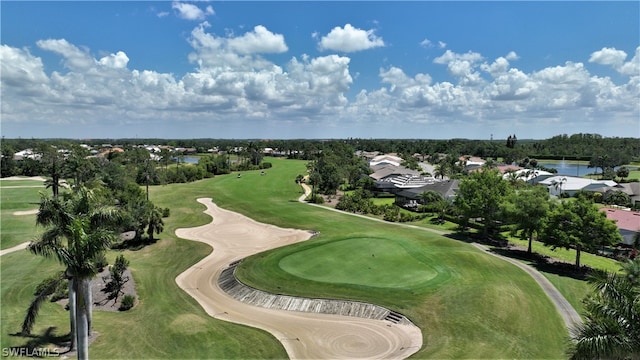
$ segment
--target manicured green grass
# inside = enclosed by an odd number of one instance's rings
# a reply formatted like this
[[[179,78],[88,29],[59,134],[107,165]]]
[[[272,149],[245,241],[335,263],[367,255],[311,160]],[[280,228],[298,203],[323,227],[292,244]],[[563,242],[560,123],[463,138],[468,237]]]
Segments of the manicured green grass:
[[[563,295],[581,316],[584,308],[582,300],[593,290],[587,281],[559,275],[542,271],[542,273]]]
[[[537,284],[524,272],[505,262],[482,253],[468,244],[424,231],[371,221],[295,202],[301,191],[291,180],[304,171],[304,163],[279,160],[273,160],[274,170],[260,179],[258,174],[243,174],[241,179],[230,177],[216,179],[212,188],[213,198],[220,206],[249,215],[256,220],[284,226],[320,231],[320,235],[306,242],[266,252],[248,259],[239,266],[238,275],[244,282],[269,291],[305,296],[351,299],[372,302],[402,312],[422,328],[425,346],[415,357],[448,358],[470,357],[477,358],[563,358],[567,332],[555,309]],[[368,268],[376,262],[368,257],[379,247],[360,249],[366,239],[382,239],[379,248],[390,247],[394,260],[379,269],[379,280]],[[402,262],[418,264],[418,272],[423,269],[423,278],[418,281],[402,277],[407,268]],[[351,257],[346,258],[336,251],[350,251]],[[396,284],[389,286],[394,275],[398,280]],[[322,271],[331,272],[331,277],[322,275]],[[337,266],[336,257],[345,265]]]
[[[94,328],[100,335],[90,347],[90,356],[94,358],[124,359],[143,358],[282,358],[287,356],[281,344],[271,335],[260,330],[212,319],[191,297],[176,286],[175,277],[187,268],[211,252],[211,247],[201,243],[178,239],[173,235],[176,228],[201,225],[210,221],[209,217],[202,213],[205,207],[195,202],[196,198],[208,196],[212,181],[208,180],[190,184],[151,188],[151,199],[159,206],[171,208],[171,217],[166,219],[165,230],[159,242],[138,251],[123,251],[124,256],[130,260],[140,302],[135,308],[127,312],[94,312]],[[38,346],[49,346],[50,337],[42,335],[51,327],[55,327],[55,336],[66,336],[68,332],[68,313],[56,304],[45,304],[33,332],[36,337],[30,338],[9,335],[18,332],[26,309],[36,285],[50,273],[62,270],[55,260],[43,259],[25,251],[2,256],[0,260],[2,280],[1,290],[2,316],[1,331],[2,347],[23,346],[36,341]],[[111,252],[107,257],[112,260],[118,254]]]
[[[391,197],[388,197],[384,198],[372,198],[373,203],[378,206],[385,205],[390,205],[394,204],[395,200],[395,199]]]
[[[627,180],[631,180],[635,179],[636,180],[640,180],[640,170],[632,170],[629,172],[629,176],[625,179]]]
[[[413,256],[412,252],[407,250],[397,242],[391,239],[366,237],[362,238],[354,237],[321,245],[315,245],[305,250],[298,251],[283,258],[279,264],[282,269],[294,275],[310,280],[327,283],[350,284],[381,287],[392,289],[397,288],[416,287],[433,279],[438,273],[429,263]],[[387,270],[395,267],[394,271]]]
[[[39,230],[35,225],[35,215],[13,215],[17,211],[24,211],[37,209],[40,197],[38,192],[46,190],[40,181],[39,184],[43,187],[35,188],[25,188],[1,187],[0,194],[0,230],[0,248],[3,249],[9,248],[24,242],[33,240]],[[6,180],[1,182],[4,186],[7,183],[13,185],[21,180],[11,181]],[[38,182],[31,181],[33,184]]]
[[[194,200],[199,197],[210,197],[222,207],[248,215],[256,220],[280,226],[320,231],[320,235],[308,241],[263,253],[244,261],[238,269],[240,278],[252,285],[276,292],[318,297],[343,298],[372,302],[403,312],[423,330],[424,346],[414,357],[419,358],[563,358],[567,332],[555,309],[537,284],[525,273],[513,265],[485,254],[466,243],[423,231],[359,218],[300,203],[296,200],[303,190],[294,182],[296,175],[304,173],[306,162],[280,159],[265,159],[275,165],[262,176],[259,171],[245,172],[240,179],[233,174],[193,183],[151,187],[151,198],[157,205],[172,209],[160,241],[139,251],[125,251],[139,289],[140,304],[128,313],[94,312],[95,329],[101,334],[89,349],[93,358],[286,358],[282,345],[273,337],[261,331],[212,319],[185,293],[175,285],[175,276],[212,251],[207,245],[175,238],[175,228],[201,225],[211,220],[201,212],[205,208]],[[61,268],[52,260],[45,260],[25,252],[2,256],[2,347],[24,345],[29,339],[7,335],[16,332],[34,287],[47,272]],[[35,333],[40,335],[50,326],[57,327],[56,334],[66,334],[68,330],[67,314],[55,304],[48,304],[44,309]],[[333,272],[333,277],[323,276],[322,270]],[[5,274],[14,280],[5,282]],[[340,252],[348,252],[352,256],[346,257]]]
[[[620,266],[618,261],[582,251],[581,254],[581,265],[587,265],[593,268],[607,271],[616,272],[620,270]],[[575,263],[576,251],[572,249],[557,248],[554,250],[535,240],[532,244],[532,251],[539,254],[563,260],[568,263]],[[514,237],[510,237],[509,242],[526,247],[528,246],[528,240],[525,240]]]

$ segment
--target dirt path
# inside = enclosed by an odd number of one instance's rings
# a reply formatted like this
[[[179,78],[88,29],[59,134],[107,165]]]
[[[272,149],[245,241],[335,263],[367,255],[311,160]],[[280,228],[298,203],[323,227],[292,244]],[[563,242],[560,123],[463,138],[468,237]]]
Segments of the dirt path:
[[[259,328],[271,333],[282,343],[290,358],[328,359],[383,358],[405,358],[418,351],[422,345],[421,330],[413,325],[402,325],[384,321],[333,315],[285,311],[251,306],[234,299],[221,290],[216,281],[224,269],[231,263],[252,254],[306,240],[312,236],[310,232],[292,229],[285,229],[257,222],[240,214],[221,209],[209,199],[197,199],[208,208],[205,213],[213,217],[212,223],[199,227],[177,230],[176,235],[182,238],[207,243],[215,249],[212,253],[181,274],[176,279],[177,284],[198,301],[211,317]]]

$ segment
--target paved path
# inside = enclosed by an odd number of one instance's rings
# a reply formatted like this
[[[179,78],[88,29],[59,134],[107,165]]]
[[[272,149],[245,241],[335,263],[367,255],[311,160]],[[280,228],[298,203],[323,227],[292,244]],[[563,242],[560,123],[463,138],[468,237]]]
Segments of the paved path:
[[[0,250],[0,256],[4,255],[21,250],[26,249],[30,242],[25,242],[10,248]]]
[[[566,299],[553,285],[547,278],[534,268],[517,260],[497,254],[484,245],[476,243],[472,243],[472,245],[479,249],[484,251],[489,254],[509,262],[517,266],[529,274],[541,287],[554,304],[564,321],[572,336],[576,326],[582,323],[581,317]]]
[[[576,325],[581,324],[582,320],[580,316],[577,312],[566,299],[553,285],[547,278],[534,268],[519,261],[492,252],[488,247],[476,243],[472,243],[473,246],[489,254],[500,258],[517,266],[526,272],[536,281],[553,303],[561,316],[570,334],[573,334]],[[375,221],[382,222],[392,225],[407,227],[420,230],[427,231],[441,235],[449,234],[449,232],[407,224],[390,222],[360,214],[356,214],[339,210],[325,206],[314,204],[310,204],[324,209],[334,211]],[[310,193],[311,189],[305,184],[301,184],[306,193],[299,198],[300,201],[304,201],[304,198]]]

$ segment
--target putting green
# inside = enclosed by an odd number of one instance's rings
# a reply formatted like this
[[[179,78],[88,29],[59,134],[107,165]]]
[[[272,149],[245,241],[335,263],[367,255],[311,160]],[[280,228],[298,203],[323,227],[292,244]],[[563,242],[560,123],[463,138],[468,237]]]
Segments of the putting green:
[[[350,238],[313,247],[288,255],[281,259],[279,263],[280,268],[289,273],[302,278],[319,282],[360,285],[390,288],[399,288],[416,287],[428,282],[438,276],[438,272],[428,264],[416,258],[396,241],[384,238],[364,237],[362,238]]]

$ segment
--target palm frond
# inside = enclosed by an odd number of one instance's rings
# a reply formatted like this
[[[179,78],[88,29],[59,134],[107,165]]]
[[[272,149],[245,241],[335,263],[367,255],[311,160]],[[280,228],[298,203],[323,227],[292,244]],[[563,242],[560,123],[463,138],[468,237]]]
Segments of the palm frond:
[[[63,273],[60,273],[57,278],[49,278],[42,281],[37,288],[37,289],[41,290],[36,293],[34,298],[28,308],[22,325],[21,334],[24,335],[29,335],[35,324],[35,322],[42,304],[51,295],[52,295],[65,279]]]

